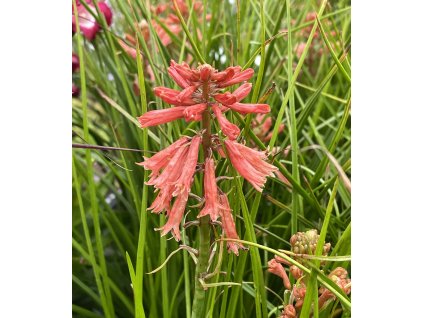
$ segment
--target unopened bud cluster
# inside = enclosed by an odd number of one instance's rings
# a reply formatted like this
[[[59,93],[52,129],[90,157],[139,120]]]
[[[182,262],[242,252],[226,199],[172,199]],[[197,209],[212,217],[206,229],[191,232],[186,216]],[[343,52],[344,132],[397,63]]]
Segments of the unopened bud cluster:
[[[280,318],[293,318],[297,317],[297,313],[302,308],[307,291],[307,286],[308,276],[304,274],[303,270],[280,256],[276,256],[268,262],[268,271],[280,277],[285,288],[291,292],[291,298],[289,304],[285,305]],[[305,232],[298,232],[290,238],[291,249],[296,255],[293,256],[296,261],[305,265],[307,264],[301,254],[306,255],[315,255],[319,238],[320,237],[316,229],[312,229]],[[347,295],[351,293],[351,282],[347,270],[341,267],[337,267],[326,276],[342,289]],[[322,309],[324,305],[336,298],[334,294],[324,287],[319,288],[318,307]],[[325,243],[323,248],[322,255],[327,256],[331,247],[330,243]],[[295,282],[294,284],[290,281],[283,265],[289,266],[289,270]],[[325,264],[321,260],[320,265]]]
[[[317,243],[320,237],[316,229],[312,229],[305,232],[299,232],[293,235],[290,240],[291,247],[293,252],[297,254],[302,254],[315,255]],[[323,247],[322,255],[325,256],[327,255],[330,249],[331,245],[330,243],[326,243]]]

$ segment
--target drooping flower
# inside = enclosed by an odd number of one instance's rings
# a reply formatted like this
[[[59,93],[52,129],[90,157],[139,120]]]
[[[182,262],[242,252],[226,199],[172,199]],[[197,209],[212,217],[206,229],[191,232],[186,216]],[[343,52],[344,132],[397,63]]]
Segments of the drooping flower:
[[[219,211],[218,192],[215,174],[215,169],[214,162],[213,158],[207,158],[205,164],[204,183],[205,201],[205,205],[198,215],[198,217],[202,217],[209,214],[212,221],[216,221],[219,215]]]
[[[285,271],[285,270],[281,264],[276,261],[276,259],[272,258],[268,263],[268,270],[269,272],[278,276],[282,279],[284,286],[287,289],[291,289],[291,284],[289,280],[289,278]]]
[[[80,1],[76,1],[78,18],[80,29],[83,35],[90,41],[94,39],[97,33],[101,28],[100,24],[97,22],[95,18],[86,8]],[[112,22],[112,12],[109,6],[103,1],[99,1],[98,5],[100,13],[104,15],[107,25],[110,26]],[[72,30],[74,34],[76,31],[76,24],[75,17],[74,6],[72,6],[72,11],[73,15],[72,20]],[[96,8],[94,3],[90,0],[86,0],[86,5],[92,10],[90,11],[96,12]]]
[[[226,117],[223,115],[221,110],[218,105],[214,104],[213,103],[212,108],[212,109],[215,115],[222,130],[222,131],[229,139],[234,140],[238,137],[240,133],[240,129],[234,124],[228,121]]]
[[[136,164],[144,167],[147,170],[153,171],[149,178],[154,178],[159,175],[160,170],[164,168],[175,154],[180,147],[186,145],[189,141],[189,137],[183,136],[175,142],[166,148],[157,153],[149,158],[144,157],[144,161]]]
[[[222,219],[222,227],[226,238],[235,239],[240,239],[236,231],[235,223],[233,219],[228,199],[225,193],[224,194],[221,190],[218,195],[219,205],[219,214]],[[228,251],[232,251],[233,253],[237,255],[239,254],[238,249],[240,248],[245,250],[246,249],[242,244],[234,242],[228,241],[227,246]]]
[[[185,162],[183,162],[183,169],[179,177],[175,183],[175,189],[173,193],[174,196],[178,195],[181,192],[190,191],[193,178],[197,164],[198,158],[199,148],[201,141],[201,136],[196,136],[192,138],[188,153]]]
[[[252,184],[257,191],[262,192],[267,176],[274,176],[274,171],[278,171],[276,167],[263,160],[267,157],[264,152],[257,151],[230,140],[225,140],[224,143],[228,153],[230,161],[239,174]]]
[[[177,241],[180,241],[181,238],[179,229],[183,216],[187,202],[189,193],[189,189],[184,191],[182,191],[175,201],[170,212],[167,223],[163,226],[162,231],[162,236],[166,235],[170,231],[172,231],[172,234]]]
[[[181,222],[190,191],[193,178],[197,164],[199,148],[201,141],[201,136],[196,136],[192,138],[183,137],[160,152],[138,164],[142,166],[146,169],[153,171],[146,185],[153,185],[159,192],[156,198],[148,209],[155,213],[159,213],[165,210],[167,213],[168,221],[162,229],[162,235],[166,235],[171,230],[176,240],[180,240],[179,229],[180,222]],[[171,200],[176,197],[175,201],[171,208]]]
[[[156,198],[152,204],[149,208],[153,213],[159,213],[165,210],[169,212],[170,203],[173,197],[173,193],[175,189],[174,185],[176,181],[179,177],[181,173],[188,154],[188,144],[182,144],[178,149],[171,159],[163,169],[159,176],[152,175],[149,181],[145,183],[148,185],[154,185],[154,187],[160,191]]]

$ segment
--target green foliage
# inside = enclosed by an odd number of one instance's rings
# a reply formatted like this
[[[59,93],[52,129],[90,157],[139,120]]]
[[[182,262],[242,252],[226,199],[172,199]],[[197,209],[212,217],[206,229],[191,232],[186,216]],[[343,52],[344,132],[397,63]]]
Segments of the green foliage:
[[[350,1],[309,1],[249,0],[229,1],[203,0],[204,13],[197,12],[192,4],[187,15],[177,14],[183,21],[181,32],[175,34],[163,25],[173,42],[168,46],[163,44],[153,25],[164,24],[159,15],[149,9],[151,4],[156,5],[158,1],[111,1],[113,23],[108,28],[103,18],[98,19],[103,28],[92,43],[77,33],[73,38],[73,49],[80,57],[80,72],[73,75],[73,82],[81,88],[81,96],[73,99],[73,143],[128,148],[135,151],[73,149],[73,277],[73,317],[190,317],[193,300],[195,264],[191,253],[185,249],[175,253],[157,273],[147,274],[160,266],[179,245],[153,229],[164,225],[165,219],[146,210],[155,197],[153,189],[144,185],[148,174],[135,163],[167,146],[181,135],[200,127],[196,122],[188,124],[181,120],[144,130],[140,128],[136,118],[146,111],[168,107],[152,91],[155,86],[174,86],[167,73],[170,60],[189,61],[195,66],[203,60],[220,70],[232,65],[255,68],[254,92],[245,100],[255,102],[275,83],[275,88],[266,98],[271,110],[273,136],[270,141],[259,140],[260,128],[253,125],[254,116],[242,117],[234,113],[231,120],[243,129],[242,137],[249,145],[264,149],[269,145],[271,160],[288,180],[290,185],[277,178],[269,178],[262,195],[239,177],[221,181],[220,186],[228,193],[240,238],[251,243],[248,251],[240,251],[239,257],[229,253],[217,242],[212,245],[213,255],[208,272],[216,271],[216,275],[207,280],[208,288],[204,302],[207,317],[279,317],[283,305],[284,286],[278,277],[267,272],[267,263],[279,249],[289,250],[289,239],[295,232],[315,228],[322,233],[321,239],[332,244],[331,256],[345,256],[351,254],[351,197],[349,183],[351,169],[350,108]],[[320,317],[349,316],[350,298],[318,270],[320,261],[316,259],[306,265],[310,293],[304,305],[307,312],[312,312],[319,285],[327,286],[339,297],[318,313]],[[133,59],[121,47],[118,41],[124,39],[124,32],[137,38],[137,58]],[[198,227],[190,226],[183,233],[183,244],[197,249],[199,242]],[[337,260],[324,263],[325,274],[338,265],[350,270],[348,258]],[[134,23],[146,19],[151,38],[146,41]],[[190,207],[185,222],[197,220],[198,208]],[[220,162],[216,170],[217,174],[228,171],[228,163]],[[196,179],[192,191],[201,196],[201,180]],[[308,12],[318,12],[318,20],[306,21]],[[278,135],[279,124],[285,124],[284,130]],[[139,97],[133,89],[134,82],[140,92]],[[198,203],[189,199],[189,207]]]

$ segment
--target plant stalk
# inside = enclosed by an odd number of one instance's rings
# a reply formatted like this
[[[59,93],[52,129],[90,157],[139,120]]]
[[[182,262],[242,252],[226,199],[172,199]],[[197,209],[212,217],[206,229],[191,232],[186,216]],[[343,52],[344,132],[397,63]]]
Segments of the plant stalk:
[[[207,270],[207,265],[209,256],[210,240],[209,215],[200,218],[199,231],[200,240],[199,245],[199,255],[195,273],[195,289],[192,310],[191,318],[198,318],[205,317],[204,313],[204,309],[206,292],[202,286],[199,280],[201,278],[204,276]]]
[[[204,313],[206,292],[199,280],[201,278],[206,274],[209,256],[210,242],[210,227],[209,225],[210,217],[207,215],[199,219],[199,246],[198,250],[199,254],[195,274],[195,287],[192,311],[192,318],[200,318],[205,317]],[[202,128],[205,130],[203,134],[202,141],[204,159],[211,155],[211,115],[209,109],[203,113],[202,122]],[[203,96],[204,100],[208,101],[208,84],[206,81],[203,86]]]

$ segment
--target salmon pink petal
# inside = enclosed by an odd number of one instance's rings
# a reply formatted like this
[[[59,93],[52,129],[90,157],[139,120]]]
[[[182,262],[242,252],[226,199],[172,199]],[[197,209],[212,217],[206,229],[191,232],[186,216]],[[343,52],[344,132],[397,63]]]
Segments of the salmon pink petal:
[[[207,104],[205,103],[201,103],[203,104],[198,104],[190,106],[185,107],[184,111],[184,115],[185,119],[187,122],[192,121],[199,121],[202,119],[202,115],[207,109]]]
[[[159,213],[163,211],[165,211],[169,212],[170,208],[170,204],[173,197],[171,192],[172,192],[171,186],[167,186],[162,189],[159,192],[156,198],[151,205],[147,210],[152,210],[153,213]]]
[[[218,84],[219,87],[225,87],[240,83],[248,80],[254,75],[254,70],[251,68],[249,68],[236,74],[231,78],[227,80],[223,81]]]
[[[250,92],[252,88],[252,84],[250,83],[244,83],[233,92],[232,95],[236,97],[236,101],[238,102],[245,98]]]
[[[214,96],[215,100],[223,104],[224,105],[230,105],[236,102],[237,102],[237,98],[233,94],[229,92],[226,92],[222,94],[217,94]]]
[[[264,153],[253,150],[238,143],[230,140],[225,140],[224,143],[228,153],[230,161],[239,174],[252,184],[257,191],[262,192],[267,176],[273,176],[273,171],[277,171],[277,168],[269,164],[263,160],[265,155]]]
[[[182,192],[176,199],[169,213],[168,219],[167,223],[163,226],[161,236],[165,235],[170,231],[172,231],[172,235],[174,236],[175,240],[180,241],[181,238],[179,229],[183,216],[188,199],[189,194],[189,190]]]
[[[236,147],[240,153],[251,165],[255,167],[256,170],[262,173],[267,176],[274,176],[273,172],[278,171],[278,170],[279,169],[263,160],[267,158],[267,155],[262,151],[258,151],[245,146],[241,144],[237,143]]]
[[[195,87],[190,86],[189,86],[182,91],[179,91],[164,87],[157,87],[153,89],[155,95],[159,97],[164,101],[167,103],[178,106],[185,106],[192,105],[196,103],[190,96],[195,89]]]
[[[193,70],[188,66],[179,64],[175,64],[174,67],[180,76],[186,80],[191,81],[195,81],[199,80],[199,72],[196,72]]]
[[[159,125],[173,121],[180,118],[184,118],[184,107],[175,107],[166,109],[150,111],[141,116],[137,118],[142,128]]]
[[[136,164],[144,167],[144,169],[152,171],[152,176],[157,175],[161,169],[165,167],[181,146],[186,145],[189,139],[184,136],[166,148],[157,153],[149,158],[144,157],[144,161]]]
[[[181,91],[179,95],[177,96],[177,100],[181,103],[182,103],[193,100],[191,98],[191,97],[194,92],[197,88],[197,86],[189,86]]]
[[[181,76],[173,66],[171,66],[168,68],[168,72],[169,74],[176,83],[178,85],[182,88],[186,88],[186,87],[190,86],[189,82]]]
[[[222,113],[218,105],[214,104],[213,106],[212,104],[212,109],[215,114],[222,131],[229,139],[234,140],[238,137],[240,133],[240,129],[234,124],[228,121],[224,115]]]
[[[236,74],[238,74],[241,70],[242,69],[240,66],[237,66],[233,67],[228,67],[225,71],[213,73],[211,76],[211,79],[218,82],[223,82],[230,79]]]
[[[183,166],[183,162],[186,161],[188,152],[187,144],[179,147],[177,151],[161,173],[157,178],[152,178],[145,184],[150,185],[154,185],[155,188],[161,189],[168,185],[174,185],[176,181],[181,175]]]
[[[205,202],[205,206],[200,212],[197,217],[202,217],[210,214],[211,221],[216,221],[219,215],[219,206],[218,197],[217,184],[215,174],[215,167],[214,163],[213,158],[207,158],[205,164],[204,182],[204,186],[205,196],[204,194]]]
[[[227,106],[233,110],[238,112],[242,114],[255,113],[266,113],[270,112],[270,106],[267,104],[245,104],[236,102],[236,103]]]
[[[233,218],[228,200],[226,193],[220,192],[218,196],[219,202],[219,215],[221,216],[222,224],[223,231],[226,238],[235,239],[240,239],[236,231],[236,227]],[[238,255],[238,248],[247,249],[240,243],[232,242],[228,241],[227,246],[228,250],[233,252],[234,254]]]
[[[198,157],[200,143],[201,143],[201,136],[196,136],[192,138],[186,158],[182,161],[183,168],[178,179],[175,183],[175,190],[172,195],[176,196],[180,193],[186,191],[190,191],[193,178],[196,169]]]

